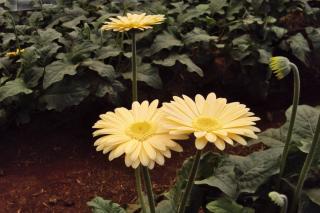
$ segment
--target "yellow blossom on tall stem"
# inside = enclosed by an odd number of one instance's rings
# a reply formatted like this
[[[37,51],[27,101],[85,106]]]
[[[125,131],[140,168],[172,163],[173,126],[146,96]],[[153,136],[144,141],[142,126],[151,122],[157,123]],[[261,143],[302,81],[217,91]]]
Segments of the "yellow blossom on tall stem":
[[[188,135],[193,134],[195,138],[195,145],[197,150],[189,176],[185,191],[178,207],[178,213],[184,213],[187,201],[191,192],[198,168],[202,151],[208,143],[213,143],[219,150],[224,150],[226,142],[232,146],[235,142],[243,145],[247,145],[245,137],[253,138],[257,138],[255,133],[260,131],[255,125],[260,118],[256,117],[246,106],[238,102],[228,103],[225,98],[217,98],[214,93],[210,93],[205,99],[202,95],[196,95],[194,100],[187,96],[179,97],[173,97],[174,100],[169,103],[164,103],[162,110],[166,115],[164,122],[164,125],[168,130],[171,135],[179,135],[183,134]]]
[[[261,131],[255,126],[255,122],[261,119],[255,116],[245,105],[238,102],[228,103],[225,98],[217,98],[214,93],[210,93],[206,98],[200,95],[196,95],[195,101],[184,95],[183,98],[178,97],[174,97],[174,101],[170,103],[165,103],[162,109],[167,115],[165,125],[172,135],[179,134],[192,134],[196,137],[195,145],[198,150],[202,150],[209,143],[214,144],[218,149],[223,150],[225,149],[225,143],[232,145],[236,142],[242,145],[246,145],[246,141],[243,137],[257,138],[255,132]]]
[[[139,30],[143,31],[144,30],[152,28],[153,25],[161,24],[165,20],[164,15],[146,15],[145,13],[139,14],[135,14],[127,13],[127,16],[117,16],[117,18],[112,18],[101,27],[101,30],[111,30],[120,32],[124,32],[129,31],[132,41],[132,55],[131,59],[132,73],[132,101],[134,102],[138,100],[137,72],[137,59],[136,36],[136,32]],[[142,191],[141,172],[144,177],[145,182],[145,186],[147,193],[149,202],[150,212],[155,213],[155,205],[153,196],[152,187],[150,176],[147,167],[143,166],[140,169],[139,163],[135,170],[136,184],[139,200],[142,208],[142,212],[145,213],[147,212],[144,204]],[[126,163],[136,167],[137,162],[129,162],[128,157]],[[154,166],[147,164],[149,168]],[[144,165],[142,159],[141,163]],[[152,160],[149,162],[153,162]],[[146,126],[142,127],[145,128]]]
[[[7,57],[16,57],[20,55],[24,52],[24,49],[16,49],[16,51],[7,52],[5,55]]]
[[[164,15],[146,15],[146,13],[139,14],[135,14],[127,13],[127,15],[125,16],[117,16],[117,18],[110,18],[110,21],[106,22],[105,23],[102,27],[101,29],[104,30],[111,30],[115,31],[122,32],[128,31],[133,29],[142,30],[142,31],[148,29],[152,28],[153,25],[157,25],[162,23],[165,20]]]
[[[93,127],[93,128],[98,129],[92,134],[95,136],[101,136],[95,143],[97,151],[103,151],[104,154],[109,153],[109,159],[110,161],[123,155],[125,155],[125,162],[126,166],[136,168],[141,164],[148,167],[149,169],[153,169],[155,164],[164,165],[165,157],[170,158],[171,156],[171,151],[182,152],[182,147],[173,140],[180,139],[185,139],[188,137],[181,135],[170,135],[168,131],[162,127],[161,122],[163,115],[157,107],[158,105],[158,100],[154,100],[154,101],[149,104],[148,100],[141,103],[135,102],[132,105],[132,109],[129,110],[125,108],[117,108],[114,112],[110,112],[100,115],[101,120],[97,121]]]

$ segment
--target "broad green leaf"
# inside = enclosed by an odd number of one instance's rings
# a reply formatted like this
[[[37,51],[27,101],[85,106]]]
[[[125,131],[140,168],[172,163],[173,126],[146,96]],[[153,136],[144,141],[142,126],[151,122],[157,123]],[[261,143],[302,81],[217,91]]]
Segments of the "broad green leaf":
[[[143,64],[138,65],[138,70],[137,77],[138,81],[140,81],[144,82],[150,86],[154,88],[158,89],[162,88],[162,81],[159,75],[158,69],[150,64],[145,63],[141,63]],[[122,74],[125,79],[132,79],[132,74],[131,72],[127,72]]]
[[[156,207],[156,213],[171,213],[175,212],[175,206],[177,205],[173,206],[172,203],[168,200],[162,200],[164,201],[159,202]]]
[[[227,0],[210,0],[210,2],[209,7],[212,14],[219,12],[221,10],[223,9],[221,8],[228,6],[228,4]]]
[[[95,198],[88,202],[87,203],[88,206],[91,207],[93,213],[126,213],[126,212],[120,205],[109,200],[105,200],[102,198],[97,196]]]
[[[80,104],[80,102],[84,100],[89,94],[89,89],[88,91],[89,86],[88,84],[80,81],[70,80],[71,79],[67,79],[55,84],[46,90],[44,95],[40,96],[40,101],[45,103],[48,110],[54,110],[61,111],[68,107]]]
[[[234,60],[240,61],[242,60],[246,57],[251,54],[250,46],[251,44],[251,39],[249,34],[245,34],[245,35],[240,36],[234,39],[233,39],[232,43],[233,47],[231,51],[231,54]]]
[[[284,28],[276,26],[271,26],[270,29],[277,37],[279,39],[280,39],[286,34],[288,30]]]
[[[209,14],[209,5],[207,4],[200,4],[195,7],[190,9],[189,9],[184,13],[180,14],[177,18],[178,23],[182,24],[191,20],[194,18],[198,18],[203,15],[205,14]]]
[[[234,201],[228,198],[218,198],[220,199],[211,202],[207,204],[206,208],[211,212],[216,213],[253,213],[255,212],[254,209],[246,207],[241,206],[243,205],[238,204]]]
[[[307,64],[307,55],[310,51],[309,45],[307,40],[305,38],[301,33],[299,33],[295,35],[290,37],[291,38],[287,39],[287,42],[289,45],[293,54],[294,55],[301,61]]]
[[[47,66],[44,75],[43,86],[45,89],[52,85],[53,84],[60,81],[64,78],[65,75],[75,75],[76,73],[76,69],[78,66],[78,64],[72,64],[65,62],[61,60],[57,60],[59,61],[55,61]]]
[[[102,77],[107,77],[111,80],[115,78],[116,75],[113,66],[108,64],[104,64],[103,62],[95,60],[89,59],[83,62],[82,63],[83,66],[86,66],[90,69],[95,71]]]
[[[175,36],[171,34],[166,31],[165,31],[161,34],[157,35],[157,36],[154,40],[150,48],[147,53],[144,53],[148,56],[152,55],[159,52],[163,49],[170,49],[173,47],[179,46],[183,46],[182,42],[176,38],[175,37]]]
[[[110,57],[114,57],[119,56],[122,52],[122,51],[119,47],[111,45],[109,45],[105,47],[100,48],[102,49],[97,50],[97,58],[100,59],[106,59]]]
[[[38,30],[39,37],[34,37],[33,41],[36,43],[40,42],[41,43],[49,43],[61,37],[63,35],[52,28],[48,28],[48,29],[41,30],[43,29]]]
[[[269,64],[269,61],[272,56],[272,53],[264,49],[259,49],[257,50],[259,54],[259,60],[257,60],[261,63],[265,64]]]
[[[308,196],[310,200],[320,206],[320,188],[311,188],[313,189],[309,189],[305,190],[306,195]]]
[[[220,190],[230,197],[237,198],[239,194],[244,192],[249,193],[254,193],[258,188],[260,186],[268,180],[268,178],[274,175],[278,172],[279,168],[279,159],[282,152],[282,148],[273,148],[263,151],[255,152],[245,157],[241,156],[232,155],[225,157],[225,159],[219,163],[212,176],[211,176],[199,181],[196,181],[196,184],[207,184],[207,185],[219,188]]]
[[[320,28],[307,27],[306,30],[306,34],[307,32],[308,37],[312,43],[312,45],[315,50],[319,50],[320,48]]]
[[[179,203],[181,198],[181,196],[185,189],[194,158],[190,157],[190,158],[186,159],[183,164],[181,168],[178,170],[175,184],[172,187],[169,191],[164,194],[167,199],[169,200],[170,204],[165,204],[170,207],[177,208],[177,203]],[[218,161],[220,160],[221,156],[213,153],[211,152],[207,152],[202,155],[200,161],[200,165],[198,169],[197,176],[201,177],[208,176],[208,174],[212,174],[215,167]],[[192,198],[193,197],[189,198],[193,200],[198,198]]]
[[[314,134],[320,110],[310,106],[306,105],[299,105],[298,107],[295,124],[292,137],[293,142],[295,142],[300,150],[305,153],[309,153],[309,151]],[[289,120],[291,115],[292,107],[290,107],[286,112],[287,122],[283,127],[284,131],[286,131],[289,124]]]
[[[67,28],[75,29],[76,28],[78,24],[80,24],[81,21],[87,20],[88,19],[84,16],[83,15],[79,16],[75,18],[70,21],[64,23],[61,25]]]
[[[32,88],[38,86],[40,79],[43,77],[44,69],[43,67],[33,66],[32,67],[24,71],[24,79],[27,85]]]
[[[171,67],[175,65],[177,61],[181,63],[182,64],[186,65],[188,71],[191,72],[196,72],[199,76],[203,76],[203,72],[202,69],[195,64],[193,62],[189,57],[188,55],[184,54],[180,55],[176,54],[172,54],[174,55],[171,55],[167,58],[163,60],[154,60],[153,63],[159,65],[165,66],[167,67]]]
[[[16,78],[16,79],[11,81],[7,81],[3,86],[0,86],[0,102],[7,98],[18,95],[19,94],[28,94],[32,93],[32,90],[28,88],[27,87],[22,78]]]
[[[208,35],[208,34],[205,30],[195,27],[192,31],[188,33],[184,36],[183,37],[184,43],[187,45],[189,45],[193,43],[200,42],[209,42],[211,40],[216,40],[219,38],[216,36],[212,36]]]

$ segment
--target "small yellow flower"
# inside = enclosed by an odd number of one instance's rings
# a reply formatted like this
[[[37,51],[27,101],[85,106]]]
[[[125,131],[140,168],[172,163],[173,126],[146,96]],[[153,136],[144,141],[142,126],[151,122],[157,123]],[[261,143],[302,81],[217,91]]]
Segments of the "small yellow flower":
[[[143,30],[152,28],[153,24],[154,25],[160,24],[165,20],[164,15],[146,15],[145,13],[139,14],[133,14],[129,13],[125,16],[117,16],[117,18],[110,18],[111,21],[107,22],[105,22],[105,26],[104,24],[101,29],[104,30],[110,30],[122,32],[131,30],[132,29],[138,29],[143,31]]]
[[[254,121],[261,120],[257,117],[254,117],[252,112],[244,105],[238,102],[228,103],[226,99],[222,98],[217,98],[214,93],[210,93],[206,98],[198,94],[195,98],[195,101],[184,95],[183,98],[177,97],[173,97],[174,100],[169,103],[164,103],[163,112],[167,114],[164,126],[169,129],[171,135],[194,134],[195,138],[196,138],[195,145],[198,150],[204,149],[208,142],[213,143],[218,149],[223,150],[225,149],[225,142],[229,144],[233,145],[233,140],[243,145],[247,144],[243,136],[253,138],[257,138],[255,132],[261,131],[253,125],[255,125]]]
[[[17,49],[16,51],[8,52],[4,55],[7,57],[15,57],[21,55],[22,52],[23,54],[24,50],[25,49]]]
[[[281,80],[282,79],[287,75],[289,74],[291,70],[291,65],[290,67],[291,62],[285,57],[281,56],[275,56],[277,57],[273,57],[270,59],[269,66],[273,73],[276,75],[277,79]]]
[[[124,154],[126,166],[136,168],[141,164],[152,169],[156,163],[160,165],[164,165],[165,157],[170,158],[171,156],[171,151],[182,152],[182,147],[173,140],[178,139],[186,139],[187,137],[183,135],[170,135],[168,131],[162,127],[161,122],[163,115],[158,108],[158,100],[156,100],[150,103],[147,100],[141,103],[133,102],[131,111],[125,108],[117,108],[114,112],[110,112],[100,115],[101,120],[97,121],[93,127],[98,130],[94,131],[93,136],[102,136],[94,142],[97,151],[103,151],[104,154],[109,153],[109,159],[110,161]]]

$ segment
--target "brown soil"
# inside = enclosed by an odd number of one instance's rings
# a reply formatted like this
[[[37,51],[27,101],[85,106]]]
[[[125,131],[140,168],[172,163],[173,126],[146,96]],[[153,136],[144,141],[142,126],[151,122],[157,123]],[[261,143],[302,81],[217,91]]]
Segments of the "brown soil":
[[[104,155],[95,151],[92,145],[93,141],[90,126],[93,123],[79,119],[72,119],[65,123],[60,123],[50,120],[48,114],[32,120],[30,124],[7,130],[1,134],[0,153],[0,213],[29,212],[41,213],[46,212],[91,212],[85,203],[97,195],[122,204],[135,202],[136,197],[135,192],[133,170],[124,166],[123,158],[117,159],[110,163]],[[173,155],[172,159],[167,160],[164,167],[157,167],[151,171],[155,192],[159,194],[168,188],[174,181],[176,171],[182,164],[185,158],[193,154],[195,150],[192,143],[184,142],[185,152]],[[263,118],[264,122],[259,124],[260,127],[265,128],[271,125],[278,126],[283,119],[283,110],[276,113],[257,113]],[[228,147],[228,153],[246,154],[252,152],[252,148],[243,149]]]

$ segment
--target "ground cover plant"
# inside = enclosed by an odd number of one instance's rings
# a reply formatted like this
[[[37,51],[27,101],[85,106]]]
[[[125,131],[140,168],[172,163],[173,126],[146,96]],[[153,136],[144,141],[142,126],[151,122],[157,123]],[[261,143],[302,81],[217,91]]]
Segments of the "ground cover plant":
[[[98,99],[103,99],[118,107],[103,114],[93,126],[96,150],[108,155],[110,161],[123,155],[125,166],[134,168],[137,197],[136,202],[121,206],[106,198],[96,197],[87,203],[93,212],[199,212],[319,212],[319,151],[320,117],[319,108],[299,104],[300,92],[300,76],[306,68],[316,81],[319,77],[318,66],[320,33],[318,24],[320,11],[318,1],[235,1],[231,0],[191,1],[58,1],[54,4],[35,1],[27,11],[9,11],[7,1],[0,1],[1,50],[0,65],[1,76],[0,87],[0,119],[2,127],[29,122],[32,114],[42,111],[60,111]],[[270,85],[273,74],[278,78],[277,86],[290,81],[289,76],[293,75],[293,103],[286,113],[287,121],[282,127],[261,132],[255,125],[259,119],[246,105],[228,100],[212,92],[214,82],[219,82],[221,88],[228,88],[225,94],[242,95],[261,100],[266,98],[274,85]],[[166,167],[165,158],[174,158],[176,152],[182,152],[181,139],[194,144],[196,154],[187,159],[177,174],[176,182],[164,194],[154,194],[149,170],[157,169],[157,165]],[[225,153],[226,146],[259,146],[263,148],[246,156],[232,155]],[[287,21],[297,16],[301,22],[289,26]],[[194,96],[176,95],[190,91],[191,84]],[[220,152],[214,152],[207,148],[211,142]],[[209,68],[213,64],[222,67],[218,72]]]

